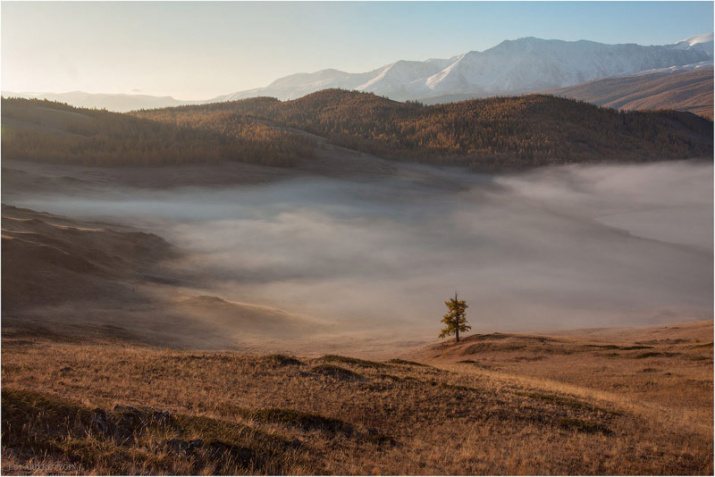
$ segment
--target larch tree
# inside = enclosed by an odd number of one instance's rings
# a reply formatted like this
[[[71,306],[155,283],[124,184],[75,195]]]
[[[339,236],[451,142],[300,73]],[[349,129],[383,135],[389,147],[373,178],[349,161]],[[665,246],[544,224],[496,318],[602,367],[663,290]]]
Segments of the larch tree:
[[[468,306],[464,300],[459,300],[456,291],[455,293],[455,297],[444,302],[449,311],[441,320],[445,325],[438,338],[443,338],[454,334],[456,337],[456,342],[459,342],[459,338],[460,332],[467,332],[472,328],[467,324],[465,311]]]

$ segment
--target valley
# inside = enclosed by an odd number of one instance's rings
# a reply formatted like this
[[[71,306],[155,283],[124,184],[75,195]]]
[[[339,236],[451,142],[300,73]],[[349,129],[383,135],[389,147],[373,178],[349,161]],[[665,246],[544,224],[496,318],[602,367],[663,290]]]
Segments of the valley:
[[[659,46],[522,38],[447,59],[396,62],[363,74],[331,69],[282,77],[269,86],[202,101],[182,101],[166,96],[70,93],[51,96],[59,101],[2,97],[2,474],[13,475],[702,475],[713,474],[713,198],[712,34]],[[467,328],[456,338],[438,339],[448,297],[465,299]]]
[[[476,308],[476,330],[518,331],[546,325],[553,329],[596,326],[664,324],[708,318],[712,299],[712,234],[711,165],[696,161],[623,166],[574,166],[507,175],[481,175],[454,169],[402,164],[337,148],[323,150],[325,167],[309,166],[285,169],[254,165],[226,164],[101,169],[10,161],[3,163],[3,324],[31,333],[34,327],[65,336],[115,334],[145,344],[190,348],[316,353],[349,352],[375,357],[433,340],[445,297],[459,289]]]

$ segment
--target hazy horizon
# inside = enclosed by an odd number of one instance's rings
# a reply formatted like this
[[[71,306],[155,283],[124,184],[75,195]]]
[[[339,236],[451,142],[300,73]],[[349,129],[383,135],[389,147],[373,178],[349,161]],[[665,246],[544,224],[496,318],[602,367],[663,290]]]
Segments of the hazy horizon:
[[[244,90],[266,86],[274,80],[287,75],[331,68],[349,72],[365,72],[399,60],[423,61],[430,58],[447,58],[470,51],[483,51],[506,40],[529,37],[574,41],[583,39],[605,43],[670,44],[692,36],[712,32],[713,3],[706,2],[500,2],[270,2],[262,3],[206,2],[2,2],[2,91],[43,93],[79,91],[94,93],[169,96],[182,100],[203,100]]]

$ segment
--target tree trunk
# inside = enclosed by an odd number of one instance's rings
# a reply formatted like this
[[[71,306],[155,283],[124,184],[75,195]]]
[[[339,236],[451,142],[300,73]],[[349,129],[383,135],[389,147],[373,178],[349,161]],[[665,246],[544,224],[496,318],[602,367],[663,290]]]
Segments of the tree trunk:
[[[459,330],[460,329],[456,328],[456,343],[460,342],[459,341]]]

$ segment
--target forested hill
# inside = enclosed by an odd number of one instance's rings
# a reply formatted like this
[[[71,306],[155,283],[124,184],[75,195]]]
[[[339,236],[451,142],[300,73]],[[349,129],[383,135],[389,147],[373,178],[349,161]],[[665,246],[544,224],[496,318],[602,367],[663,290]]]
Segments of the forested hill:
[[[232,114],[223,118],[222,127],[207,127],[182,125],[139,118],[125,114],[94,109],[76,108],[60,103],[36,99],[2,98],[2,158],[69,164],[107,166],[134,165],[171,165],[193,163],[215,163],[228,160],[278,166],[291,166],[303,159],[313,157],[315,150],[315,139],[303,134],[295,134],[272,127],[262,121]]]
[[[331,143],[387,158],[437,164],[462,165],[485,171],[513,170],[543,165],[589,162],[633,162],[691,158],[713,158],[713,122],[688,113],[670,111],[648,112],[621,112],[567,99],[541,95],[474,100],[434,106],[397,102],[371,94],[338,90],[325,90],[296,100],[283,102],[270,98],[257,98],[232,102],[141,111],[128,114],[77,108],[47,101],[18,99],[2,99],[2,149],[4,158],[90,165],[155,165],[203,162],[238,161],[277,166],[292,166],[316,157],[316,139],[295,129],[326,137]]]
[[[132,113],[139,117],[179,125],[199,126],[219,130],[224,130],[223,117],[230,113],[244,117],[268,119],[278,124],[307,131],[327,138],[335,144],[393,159],[416,160],[429,163],[467,165],[483,170],[504,170],[542,165],[602,161],[646,161],[700,157],[710,158],[713,154],[713,122],[691,114],[672,111],[644,112],[621,112],[567,99],[541,95],[483,99],[431,106],[411,102],[401,103],[367,93],[332,89],[311,94],[296,100],[282,102],[271,98],[257,98],[231,102],[143,111]]]

